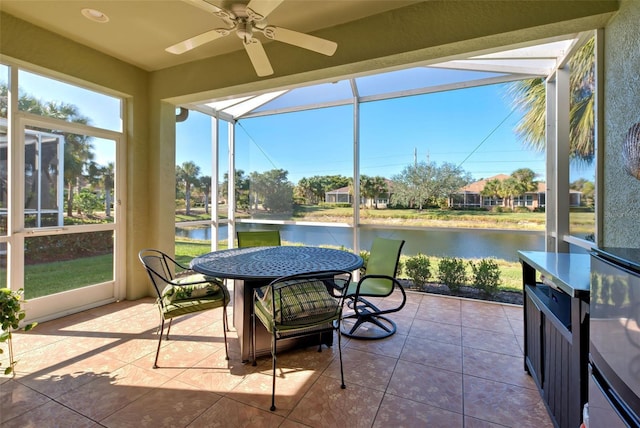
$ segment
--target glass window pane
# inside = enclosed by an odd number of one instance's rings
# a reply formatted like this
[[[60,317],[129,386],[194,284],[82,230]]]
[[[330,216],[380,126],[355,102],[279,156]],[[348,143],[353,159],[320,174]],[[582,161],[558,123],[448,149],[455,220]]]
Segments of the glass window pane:
[[[9,67],[0,63],[0,118],[7,119],[8,109],[8,93],[9,71]],[[2,140],[2,134],[0,134],[0,143]]]
[[[351,106],[342,106],[241,120],[236,127],[236,216],[244,218],[351,223],[353,214],[350,202],[336,203],[329,194],[344,189],[349,193],[349,182],[353,169],[353,110]]]
[[[25,239],[25,249],[24,256],[25,264],[24,279],[25,299],[29,299],[48,295],[113,280],[113,231],[101,231],[97,232],[30,237]]]
[[[595,39],[591,38],[570,61],[570,108],[571,116],[569,182],[570,191],[569,198],[569,234],[595,243],[595,191],[596,167],[595,156],[597,152],[595,133],[594,105],[595,81],[594,77],[595,67],[595,56],[594,51]]]
[[[7,242],[0,242],[0,288],[7,288]]]
[[[211,225],[194,224],[192,227],[183,223],[198,222],[211,219],[212,190],[212,142],[211,131],[212,121],[210,116],[194,111],[189,111],[187,119],[176,123],[176,187],[175,191],[176,205],[176,211],[175,215],[176,223],[182,223],[176,226],[176,256],[178,260],[187,263],[194,256],[211,250]]]
[[[116,145],[114,140],[106,139],[54,130],[31,127],[25,131],[25,227],[42,227],[81,224],[114,223],[114,213],[113,206],[116,199],[115,178]]]
[[[43,116],[51,116],[71,122],[84,123],[95,127],[119,132],[123,130],[121,114],[122,108],[122,103],[121,99],[96,92],[73,85],[22,70],[19,70],[19,110]]]
[[[6,120],[8,112],[8,93],[9,67],[4,65],[0,64],[0,236],[6,236],[7,232],[8,195],[8,168],[7,149],[8,145],[7,124]]]

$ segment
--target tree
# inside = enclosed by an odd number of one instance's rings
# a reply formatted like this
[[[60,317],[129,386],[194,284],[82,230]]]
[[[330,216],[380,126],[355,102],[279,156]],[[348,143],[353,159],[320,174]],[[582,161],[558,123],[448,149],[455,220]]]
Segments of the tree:
[[[595,136],[594,132],[595,120],[594,110],[595,70],[594,49],[596,40],[592,38],[576,52],[569,62],[570,72],[570,156],[573,162],[590,164],[593,160],[595,152]],[[544,79],[539,78],[514,82],[510,84],[508,90],[513,100],[513,106],[524,112],[523,118],[516,128],[517,133],[525,144],[539,151],[544,151],[546,147],[545,133],[546,125],[545,121],[546,111],[546,92]]]
[[[295,189],[296,195],[304,199],[305,203],[314,204],[325,201],[325,196],[326,192],[347,186],[350,182],[349,178],[339,175],[331,175],[327,176],[315,176],[308,178],[305,177],[299,180],[298,184]]]
[[[589,181],[583,178],[581,178],[571,183],[570,184],[570,189],[578,191],[582,193],[581,204],[590,207],[594,207],[595,197],[595,184],[591,181]]]
[[[248,177],[246,177],[243,170],[235,170],[235,197],[236,209],[247,209],[249,206],[249,194],[250,182]],[[228,199],[228,189],[229,177],[228,173],[224,173],[222,185],[222,193],[224,197]]]
[[[184,184],[185,193],[186,215],[191,215],[191,189],[192,185],[198,185],[199,181],[200,169],[201,168],[191,161],[186,161],[180,166],[176,166],[176,179],[180,181]]]
[[[428,163],[424,162],[420,162],[409,166],[405,167],[401,173],[393,177],[393,193],[391,198],[393,203],[410,207],[416,207],[421,211],[426,204],[437,202],[438,198],[446,198],[471,181],[471,176],[459,167],[449,163],[445,163],[439,167],[433,162]]]
[[[209,214],[209,207],[210,197],[209,197],[211,189],[211,176],[202,176],[200,179],[199,187],[200,187],[204,194],[204,200],[205,214]]]
[[[493,179],[492,180],[488,180],[485,184],[484,188],[481,190],[480,194],[484,197],[498,197],[501,192],[501,188],[502,184],[500,179]]]
[[[64,164],[63,179],[65,184],[67,195],[66,205],[68,218],[73,216],[74,197],[75,189],[80,190],[81,185],[80,180],[93,156],[91,140],[89,136],[67,133],[63,133],[65,142],[64,149]],[[74,105],[56,101],[43,102],[29,94],[20,93],[18,99],[18,110],[42,116],[50,117],[65,121],[87,125],[91,121],[86,117],[81,115],[78,108]],[[0,117],[7,117],[8,109],[8,88],[6,84],[0,84]],[[59,130],[51,129],[45,131],[60,134]]]
[[[273,212],[290,212],[293,204],[293,184],[288,181],[288,171],[281,169],[274,169],[263,173],[254,172],[250,174],[251,190],[254,195],[257,210],[259,200],[262,202],[262,206],[265,210]]]

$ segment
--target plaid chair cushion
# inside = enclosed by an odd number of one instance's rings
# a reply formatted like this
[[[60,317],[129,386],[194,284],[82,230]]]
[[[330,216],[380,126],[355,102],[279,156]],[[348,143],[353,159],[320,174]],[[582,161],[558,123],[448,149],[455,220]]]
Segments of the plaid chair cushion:
[[[279,329],[296,328],[302,328],[310,324],[316,324],[323,321],[329,321],[339,316],[339,302],[328,291],[324,283],[320,280],[293,280],[278,284],[275,288],[268,286],[262,287],[257,291],[256,314],[270,330],[275,326]]]

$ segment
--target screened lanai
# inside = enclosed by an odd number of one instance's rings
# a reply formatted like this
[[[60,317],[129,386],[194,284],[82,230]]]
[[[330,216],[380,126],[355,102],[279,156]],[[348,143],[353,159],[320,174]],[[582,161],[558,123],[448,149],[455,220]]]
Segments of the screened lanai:
[[[344,142],[333,160],[351,163],[349,178],[361,176],[363,168],[360,161],[362,125],[360,110],[363,105],[380,101],[480,87],[533,78],[543,78],[547,83],[547,109],[548,127],[546,164],[540,174],[547,180],[547,223],[544,244],[550,251],[568,251],[570,243],[585,248],[591,244],[571,237],[568,215],[569,169],[557,166],[568,165],[569,132],[565,112],[569,110],[567,62],[570,58],[594,33],[588,32],[540,41],[534,44],[514,46],[507,49],[452,58],[439,62],[413,65],[407,68],[387,70],[374,74],[350,76],[336,81],[324,81],[300,87],[284,87],[275,91],[242,95],[223,99],[202,100],[180,105],[184,109],[198,112],[212,117],[211,137],[217,155],[212,162],[212,189],[223,189],[212,193],[211,207],[212,211],[211,238],[213,249],[217,248],[219,238],[232,244],[237,228],[279,228],[297,226],[306,227],[312,235],[313,226],[330,227],[337,233],[350,235],[348,246],[358,250],[367,245],[360,237],[360,231],[374,229],[381,225],[361,220],[361,204],[353,204],[348,221],[319,219],[312,221],[298,221],[295,217],[277,216],[242,215],[237,209],[239,181],[237,161],[243,150],[236,146],[236,134],[244,130],[243,123],[249,119],[273,117],[295,112],[319,112],[324,109],[345,107],[341,110],[342,120],[350,123],[352,131],[348,136],[342,135]],[[360,180],[354,180],[349,184],[355,200],[365,201],[361,195]],[[261,202],[257,192],[249,191],[249,208]],[[297,154],[302,158],[315,156],[312,149],[307,146]],[[176,223],[177,228],[197,224],[208,226],[208,221]],[[326,121],[323,129],[332,129],[331,119],[326,119],[321,115],[318,121]],[[268,149],[260,148],[261,156],[268,157]],[[404,123],[393,123],[400,131]],[[337,244],[339,239],[332,241],[319,243]],[[556,211],[564,214],[555,216]]]

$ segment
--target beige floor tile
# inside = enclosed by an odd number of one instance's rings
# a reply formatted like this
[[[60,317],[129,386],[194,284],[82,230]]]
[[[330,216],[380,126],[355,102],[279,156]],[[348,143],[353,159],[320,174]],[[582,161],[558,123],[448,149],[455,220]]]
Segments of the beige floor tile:
[[[32,410],[33,409],[43,405],[51,400],[51,399],[23,385],[15,380],[9,380],[0,383],[0,426],[3,426],[9,420]]]
[[[343,354],[343,366],[345,377],[345,384],[349,387],[362,387],[384,391],[387,387],[398,359],[356,350],[349,350]],[[334,379],[340,379],[340,368],[338,360],[334,360],[324,374]]]
[[[347,389],[341,389],[339,383],[333,378],[321,376],[289,415],[289,419],[294,420],[313,427],[370,427],[374,419],[383,396],[383,392],[354,386],[347,385]]]
[[[524,358],[504,354],[463,347],[464,368],[465,374],[482,378],[533,389],[536,388],[534,381],[524,370]]]
[[[506,334],[515,334],[509,321],[506,317],[498,317],[478,312],[466,312],[462,311],[462,326],[466,327],[470,327]]]
[[[408,361],[431,366],[459,373],[462,373],[462,348],[459,344],[455,345],[443,342],[420,338],[413,337],[409,337],[406,342],[400,357],[401,360]]]
[[[468,327],[462,327],[463,342],[463,346],[482,350],[493,351],[515,356],[522,356],[522,351],[514,334],[506,334]]]
[[[15,379],[0,375],[0,425],[12,427],[84,426],[175,426],[179,427],[276,426],[287,428],[316,427],[400,427],[405,426],[454,427],[493,428],[508,426],[551,426],[544,405],[530,377],[524,373],[522,358],[522,308],[409,292],[407,308],[389,316],[397,322],[399,332],[383,340],[359,340],[342,337],[346,390],[341,389],[336,333],[333,346],[317,353],[317,347],[283,352],[278,356],[276,412],[270,412],[272,379],[270,357],[259,358],[257,367],[241,363],[238,337],[232,326],[228,336],[230,360],[225,360],[221,308],[177,319],[171,331],[171,340],[163,342],[159,369],[151,369],[159,337],[155,333],[159,319],[154,299],[119,302],[40,324],[33,332],[15,334],[14,346],[20,349]],[[387,305],[397,303],[399,294],[380,301]]]
[[[462,374],[406,361],[399,360],[386,393],[458,413],[463,412],[462,387]]]
[[[424,300],[415,316],[415,320],[423,320],[432,321],[445,324],[461,325],[461,316],[460,309],[457,309],[448,305],[443,307],[437,306],[433,307],[424,305]],[[414,325],[416,322],[414,319]]]
[[[132,428],[143,427],[184,427],[188,425],[222,397],[210,392],[200,390],[196,387],[172,380],[153,390],[101,421],[102,424],[108,427],[128,427]]]
[[[277,409],[274,413],[284,416],[288,415],[290,411],[294,408],[304,395],[318,379],[319,375],[312,370],[294,368],[278,367],[276,374],[275,404]],[[241,382],[232,390],[226,394],[226,397],[261,409],[269,411],[271,404],[273,378],[270,371],[269,374],[256,373],[248,377]],[[339,383],[335,382],[338,389],[340,387]]]
[[[385,428],[389,427],[400,428],[429,427],[446,427],[448,428],[463,427],[463,415],[426,404],[416,402],[392,395],[387,394],[384,398],[376,417],[373,428]]]
[[[462,341],[462,330],[460,325],[448,324],[433,321],[421,320],[413,324],[409,334],[410,337],[418,337],[457,345],[461,345]]]
[[[387,356],[394,358],[398,358],[402,350],[407,337],[408,336],[398,333],[380,340],[360,340],[355,338],[348,340],[347,344],[343,346],[343,353],[345,349],[349,352],[351,350],[358,350],[370,353]]]
[[[144,369],[132,365],[128,365],[124,367],[81,386],[66,394],[59,397],[58,401],[82,414],[99,421],[119,410],[140,397],[170,380],[157,371]]]
[[[101,378],[109,377],[109,373],[113,372],[126,365],[122,361],[116,360],[103,354],[97,353],[81,359],[67,360],[65,364],[60,364],[54,368],[41,374],[35,373],[21,377],[20,382],[25,385],[35,390],[52,398],[56,398],[92,381]]]
[[[464,380],[464,407],[465,415],[486,421],[513,427],[519,427],[523,426],[540,428],[553,426],[548,416],[546,408],[537,390],[512,385],[465,375]]]
[[[6,428],[79,428],[100,427],[101,425],[92,420],[73,411],[62,405],[53,401],[50,401],[44,404],[8,421],[2,421],[1,427]]]
[[[218,350],[192,367],[185,369],[175,376],[176,379],[194,386],[203,390],[217,393],[223,395],[230,391],[246,379],[246,377],[252,373],[256,372],[257,368],[247,364],[243,364],[238,356],[225,360],[224,350]]]
[[[189,425],[190,428],[198,428],[202,427],[213,428],[240,427],[249,427],[272,428],[279,427],[285,418],[267,410],[263,410],[226,398],[222,398]]]

